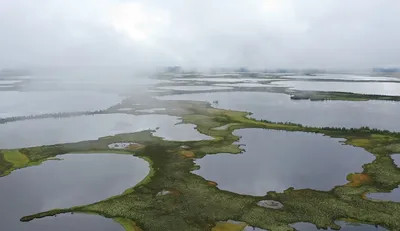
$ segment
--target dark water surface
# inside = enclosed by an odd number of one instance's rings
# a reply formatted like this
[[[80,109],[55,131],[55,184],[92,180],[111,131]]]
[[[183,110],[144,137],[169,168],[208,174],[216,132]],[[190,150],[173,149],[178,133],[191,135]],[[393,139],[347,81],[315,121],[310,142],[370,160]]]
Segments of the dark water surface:
[[[388,230],[381,227],[376,227],[373,225],[360,224],[348,223],[340,221],[336,223],[342,227],[340,230],[341,231],[385,231]],[[296,230],[301,231],[317,231],[322,229],[317,229],[315,225],[314,224],[301,222],[302,223],[297,223],[291,226],[294,227]],[[333,229],[329,229],[327,230],[331,230]]]
[[[96,216],[91,216],[79,214],[58,216],[54,218],[41,219],[26,223],[18,221],[23,216],[55,208],[63,208],[91,203],[119,194],[140,182],[149,172],[148,163],[142,159],[129,155],[105,154],[88,154],[84,155],[74,154],[57,156],[64,160],[58,161],[48,161],[39,166],[22,169],[13,172],[9,175],[0,179],[0,218],[1,230],[10,231],[33,231],[56,230],[63,231],[104,230],[124,230],[111,220]]]
[[[43,145],[47,145],[96,139],[100,137],[122,133],[128,133],[151,129],[160,128],[154,134],[169,140],[191,140],[210,139],[210,137],[201,134],[195,129],[193,125],[187,124],[174,125],[181,121],[176,117],[164,115],[143,115],[137,116],[125,114],[100,114],[102,115],[80,116],[65,118],[53,118],[33,120],[18,121],[4,124],[0,124],[0,149],[8,149]]]
[[[308,188],[322,190],[329,190],[338,185],[346,184],[346,175],[349,173],[362,171],[362,165],[374,161],[374,156],[362,149],[340,144],[338,139],[334,139],[315,134],[295,132],[290,132],[255,129],[243,129],[234,133],[242,137],[239,144],[246,144],[244,153],[236,155],[230,154],[223,154],[209,155],[196,161],[201,168],[193,172],[209,180],[217,182],[220,189],[231,191],[243,194],[258,195],[264,195],[269,191],[277,191],[281,192],[289,187],[293,187],[297,189]]]
[[[370,82],[350,82],[346,83],[340,82],[321,82],[299,81],[278,81],[271,83],[275,85],[292,88],[297,90],[316,91],[331,91],[348,92],[364,94],[392,95],[400,95],[400,83],[388,83],[380,82],[376,83]]]
[[[217,93],[203,93],[165,96],[157,98],[168,100],[188,100],[207,101],[211,103],[216,100],[219,102],[213,106],[220,108],[253,112],[254,114],[250,116],[257,119],[264,119],[276,122],[291,122],[320,127],[328,126],[335,127],[352,127],[357,128],[363,126],[367,126],[380,129],[386,129],[394,131],[400,131],[400,124],[398,120],[400,113],[400,103],[396,102],[380,101],[369,101],[357,102],[335,101],[314,102],[308,101],[292,101],[288,95],[275,93],[253,92],[219,92]]]
[[[13,91],[0,91],[0,114],[0,118],[16,116],[24,116],[51,113],[63,112],[86,111],[91,111],[105,109],[118,103],[124,98],[118,94],[105,92],[83,91],[31,91],[27,92]]]

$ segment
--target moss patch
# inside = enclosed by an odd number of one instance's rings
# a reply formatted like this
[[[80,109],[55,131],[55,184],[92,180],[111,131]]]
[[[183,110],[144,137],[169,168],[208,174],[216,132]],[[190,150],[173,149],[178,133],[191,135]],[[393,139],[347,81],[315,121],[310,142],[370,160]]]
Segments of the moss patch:
[[[244,223],[238,223],[222,222],[218,222],[215,227],[212,228],[212,231],[242,231],[246,226],[246,224]]]
[[[207,103],[180,102],[172,101],[166,103],[168,112],[182,117],[183,122],[195,124],[198,131],[215,139],[210,140],[179,142],[163,140],[152,135],[152,131],[148,131],[104,137],[97,140],[20,149],[20,153],[28,157],[30,161],[42,161],[62,153],[77,152],[93,152],[108,150],[108,144],[118,142],[136,142],[145,146],[137,150],[124,150],[124,153],[129,153],[148,160],[151,166],[150,174],[139,184],[121,194],[93,204],[65,209],[58,209],[23,217],[22,221],[69,212],[95,213],[110,218],[124,218],[123,223],[134,220],[136,226],[148,231],[167,230],[180,230],[197,231],[212,230],[222,221],[234,220],[243,222],[251,226],[273,231],[294,230],[288,225],[299,222],[307,222],[315,224],[319,228],[339,228],[335,220],[345,218],[379,225],[392,230],[400,230],[400,203],[382,201],[378,202],[363,199],[363,195],[370,192],[390,191],[400,185],[400,172],[390,155],[397,152],[400,142],[400,134],[363,127],[358,129],[310,127],[292,123],[276,123],[269,121],[246,118],[249,113],[211,108]],[[215,182],[211,183],[205,179],[190,172],[195,168],[194,159],[217,153],[240,153],[241,149],[234,143],[240,139],[232,133],[241,128],[254,128],[315,133],[342,139],[344,143],[365,149],[376,157],[372,163],[365,164],[361,173],[348,175],[349,184],[337,186],[328,192],[308,189],[299,190],[289,189],[282,193],[270,192],[261,197],[244,195],[217,189]],[[272,200],[282,203],[284,207],[278,210],[258,206],[257,201]],[[159,192],[170,189],[179,192],[178,196],[171,194],[156,196]],[[215,130],[214,128],[230,124],[226,130]],[[181,146],[191,147],[184,153]],[[2,161],[5,167],[9,161]],[[183,158],[186,154],[189,158]]]

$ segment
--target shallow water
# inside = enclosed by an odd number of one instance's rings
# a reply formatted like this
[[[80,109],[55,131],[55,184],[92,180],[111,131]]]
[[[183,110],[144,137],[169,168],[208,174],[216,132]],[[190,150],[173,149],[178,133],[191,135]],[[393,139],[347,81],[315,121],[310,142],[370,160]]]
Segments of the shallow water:
[[[391,81],[400,81],[400,78],[391,77],[377,76],[356,75],[354,75],[356,74],[317,74],[316,76],[298,75],[288,76],[284,76],[285,78],[304,79],[323,79],[342,80],[372,80]]]
[[[97,114],[99,115],[81,116],[62,118],[52,118],[20,121],[4,124],[0,124],[0,149],[16,148],[63,143],[97,139],[100,137],[122,133],[129,133],[143,130],[161,128],[156,131],[155,135],[169,139],[198,140],[206,137],[193,129],[193,125],[183,125],[175,126],[180,120],[176,117],[164,115],[141,115],[137,116],[125,114]]]
[[[400,188],[397,188],[388,193],[373,193],[368,195],[367,197],[373,199],[388,201],[391,201],[400,202]]]
[[[201,168],[193,172],[209,180],[217,182],[220,189],[231,191],[243,194],[258,195],[264,195],[269,191],[282,191],[290,187],[298,189],[307,188],[322,190],[330,190],[335,186],[347,183],[346,178],[348,173],[362,171],[362,165],[374,161],[374,156],[360,148],[340,144],[338,139],[334,139],[315,134],[295,132],[290,132],[255,129],[243,129],[234,133],[241,137],[239,144],[246,144],[244,153],[239,155],[225,154],[208,155],[196,162]]]
[[[41,165],[18,170],[5,177],[0,178],[0,196],[2,205],[0,209],[0,222],[5,230],[10,231],[14,230],[23,231],[41,231],[46,230],[50,227],[57,227],[53,230],[67,231],[74,230],[121,230],[118,225],[111,220],[100,217],[76,214],[69,216],[58,216],[54,218],[41,219],[26,223],[18,221],[23,216],[55,208],[62,208],[91,203],[119,194],[140,182],[149,173],[149,167],[147,162],[131,155],[105,154],[88,154],[84,155],[74,154],[57,156],[63,159],[59,161],[55,160],[46,162]]]
[[[149,109],[146,109],[136,110],[137,112],[150,113],[154,113],[159,111],[163,111],[167,109],[165,108],[153,108]],[[133,109],[129,108],[126,108],[126,110],[130,110],[129,111]],[[123,109],[118,109],[121,110]]]
[[[202,134],[195,130],[195,125],[189,124],[180,124],[176,125],[172,124],[164,124],[153,134],[156,136],[162,137],[166,140],[184,141],[203,140],[208,140],[213,139],[212,137]]]
[[[400,83],[385,83],[377,82],[379,83],[365,82],[358,82],[360,83],[352,82],[347,83],[339,82],[321,82],[299,81],[276,81],[271,84],[292,88],[297,90],[316,91],[331,91],[348,92],[366,94],[392,95],[400,95]]]
[[[174,81],[188,81],[207,82],[225,82],[229,83],[238,82],[255,82],[264,81],[268,79],[266,78],[175,78]]]
[[[375,225],[360,224],[348,223],[340,221],[336,223],[342,227],[339,231],[385,231],[388,229],[385,229],[379,226],[377,227],[373,226]],[[310,223],[301,222],[291,225],[298,231],[319,231],[322,229],[317,229],[315,225]],[[333,229],[329,229],[327,230],[331,230]]]
[[[170,90],[190,91],[197,91],[214,90],[228,89],[232,89],[231,87],[215,86],[165,86],[163,87],[157,87],[157,89]]]
[[[364,126],[395,131],[400,131],[400,124],[398,121],[398,115],[400,115],[400,103],[396,102],[380,101],[346,102],[348,101],[324,101],[320,102],[302,101],[291,100],[288,95],[275,93],[253,92],[220,92],[216,93],[204,93],[192,94],[174,95],[159,97],[159,99],[170,100],[188,100],[207,101],[211,103],[217,99],[218,103],[212,105],[219,108],[253,112],[254,114],[250,116],[257,119],[264,119],[276,122],[291,122],[320,127],[328,126],[333,127],[359,127]]]
[[[394,161],[399,168],[400,168],[400,154],[395,154],[391,156]]]
[[[216,86],[220,86],[237,87],[268,87],[269,85],[258,83],[233,83],[229,84],[213,84]]]
[[[23,81],[21,80],[0,80],[0,85],[12,85],[17,83],[21,83]]]
[[[89,111],[105,109],[120,102],[124,98],[117,94],[101,92],[85,91],[48,91],[38,92],[0,91],[0,117],[24,116],[48,113],[64,112],[83,111]]]

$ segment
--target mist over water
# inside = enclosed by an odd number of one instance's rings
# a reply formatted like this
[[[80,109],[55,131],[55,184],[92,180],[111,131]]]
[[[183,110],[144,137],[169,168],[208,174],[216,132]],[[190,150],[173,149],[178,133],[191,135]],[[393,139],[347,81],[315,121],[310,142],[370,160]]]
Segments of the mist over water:
[[[168,100],[185,100],[208,101],[213,107],[252,112],[251,117],[276,122],[292,122],[310,126],[358,128],[362,126],[400,132],[400,102],[368,101],[362,102],[332,101],[320,102],[291,100],[288,94],[250,91],[265,86],[276,89],[318,91],[332,91],[400,96],[400,55],[400,32],[396,29],[400,20],[400,2],[396,0],[354,0],[350,2],[342,0],[256,0],[150,1],[128,0],[43,0],[39,1],[19,0],[7,1],[0,1],[0,150],[92,140],[105,136],[153,129],[153,134],[166,140],[183,141],[208,140],[213,138],[199,133],[193,124],[179,124],[181,118],[167,114]],[[27,231],[58,230],[62,231],[111,230],[119,231],[123,228],[111,220],[98,216],[70,214],[23,223],[18,221],[22,216],[50,209],[92,203],[120,193],[138,183],[149,171],[147,162],[132,156],[102,155],[66,155],[62,161],[46,162],[42,165],[18,170],[0,180],[0,226],[7,231]],[[270,190],[281,191],[290,187],[328,190],[337,185],[345,184],[347,173],[362,171],[362,165],[373,161],[374,156],[362,149],[342,145],[335,139],[309,134],[247,129],[236,132],[243,136],[239,142],[246,144],[244,153],[237,155],[218,153],[194,161],[202,167],[194,173],[215,181],[221,189],[249,195],[263,195]],[[371,225],[351,226],[340,221],[343,230],[385,230]],[[399,190],[395,189],[392,193],[369,195],[378,199],[399,201]],[[292,226],[301,231],[316,230],[315,224],[297,223]],[[196,91],[230,91],[236,87],[249,88],[249,92],[228,92],[196,93]],[[70,113],[99,112],[95,115],[65,116]],[[400,167],[399,155],[393,155],[394,162]],[[58,112],[57,116],[30,117]],[[167,95],[182,90],[185,94]],[[158,98],[162,103],[151,105]],[[246,230],[261,230],[246,226]],[[116,112],[109,108],[120,108]]]

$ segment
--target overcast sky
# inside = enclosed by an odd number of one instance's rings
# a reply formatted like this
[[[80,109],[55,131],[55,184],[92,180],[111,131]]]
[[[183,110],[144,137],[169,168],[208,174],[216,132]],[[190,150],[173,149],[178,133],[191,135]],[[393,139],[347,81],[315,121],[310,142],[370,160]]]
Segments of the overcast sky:
[[[391,66],[400,65],[400,0],[226,0],[57,0],[0,0],[0,67],[26,65],[130,65],[144,67],[167,65],[197,66],[205,67],[218,66],[233,67],[237,66],[260,67],[341,67],[369,68],[378,65]]]

